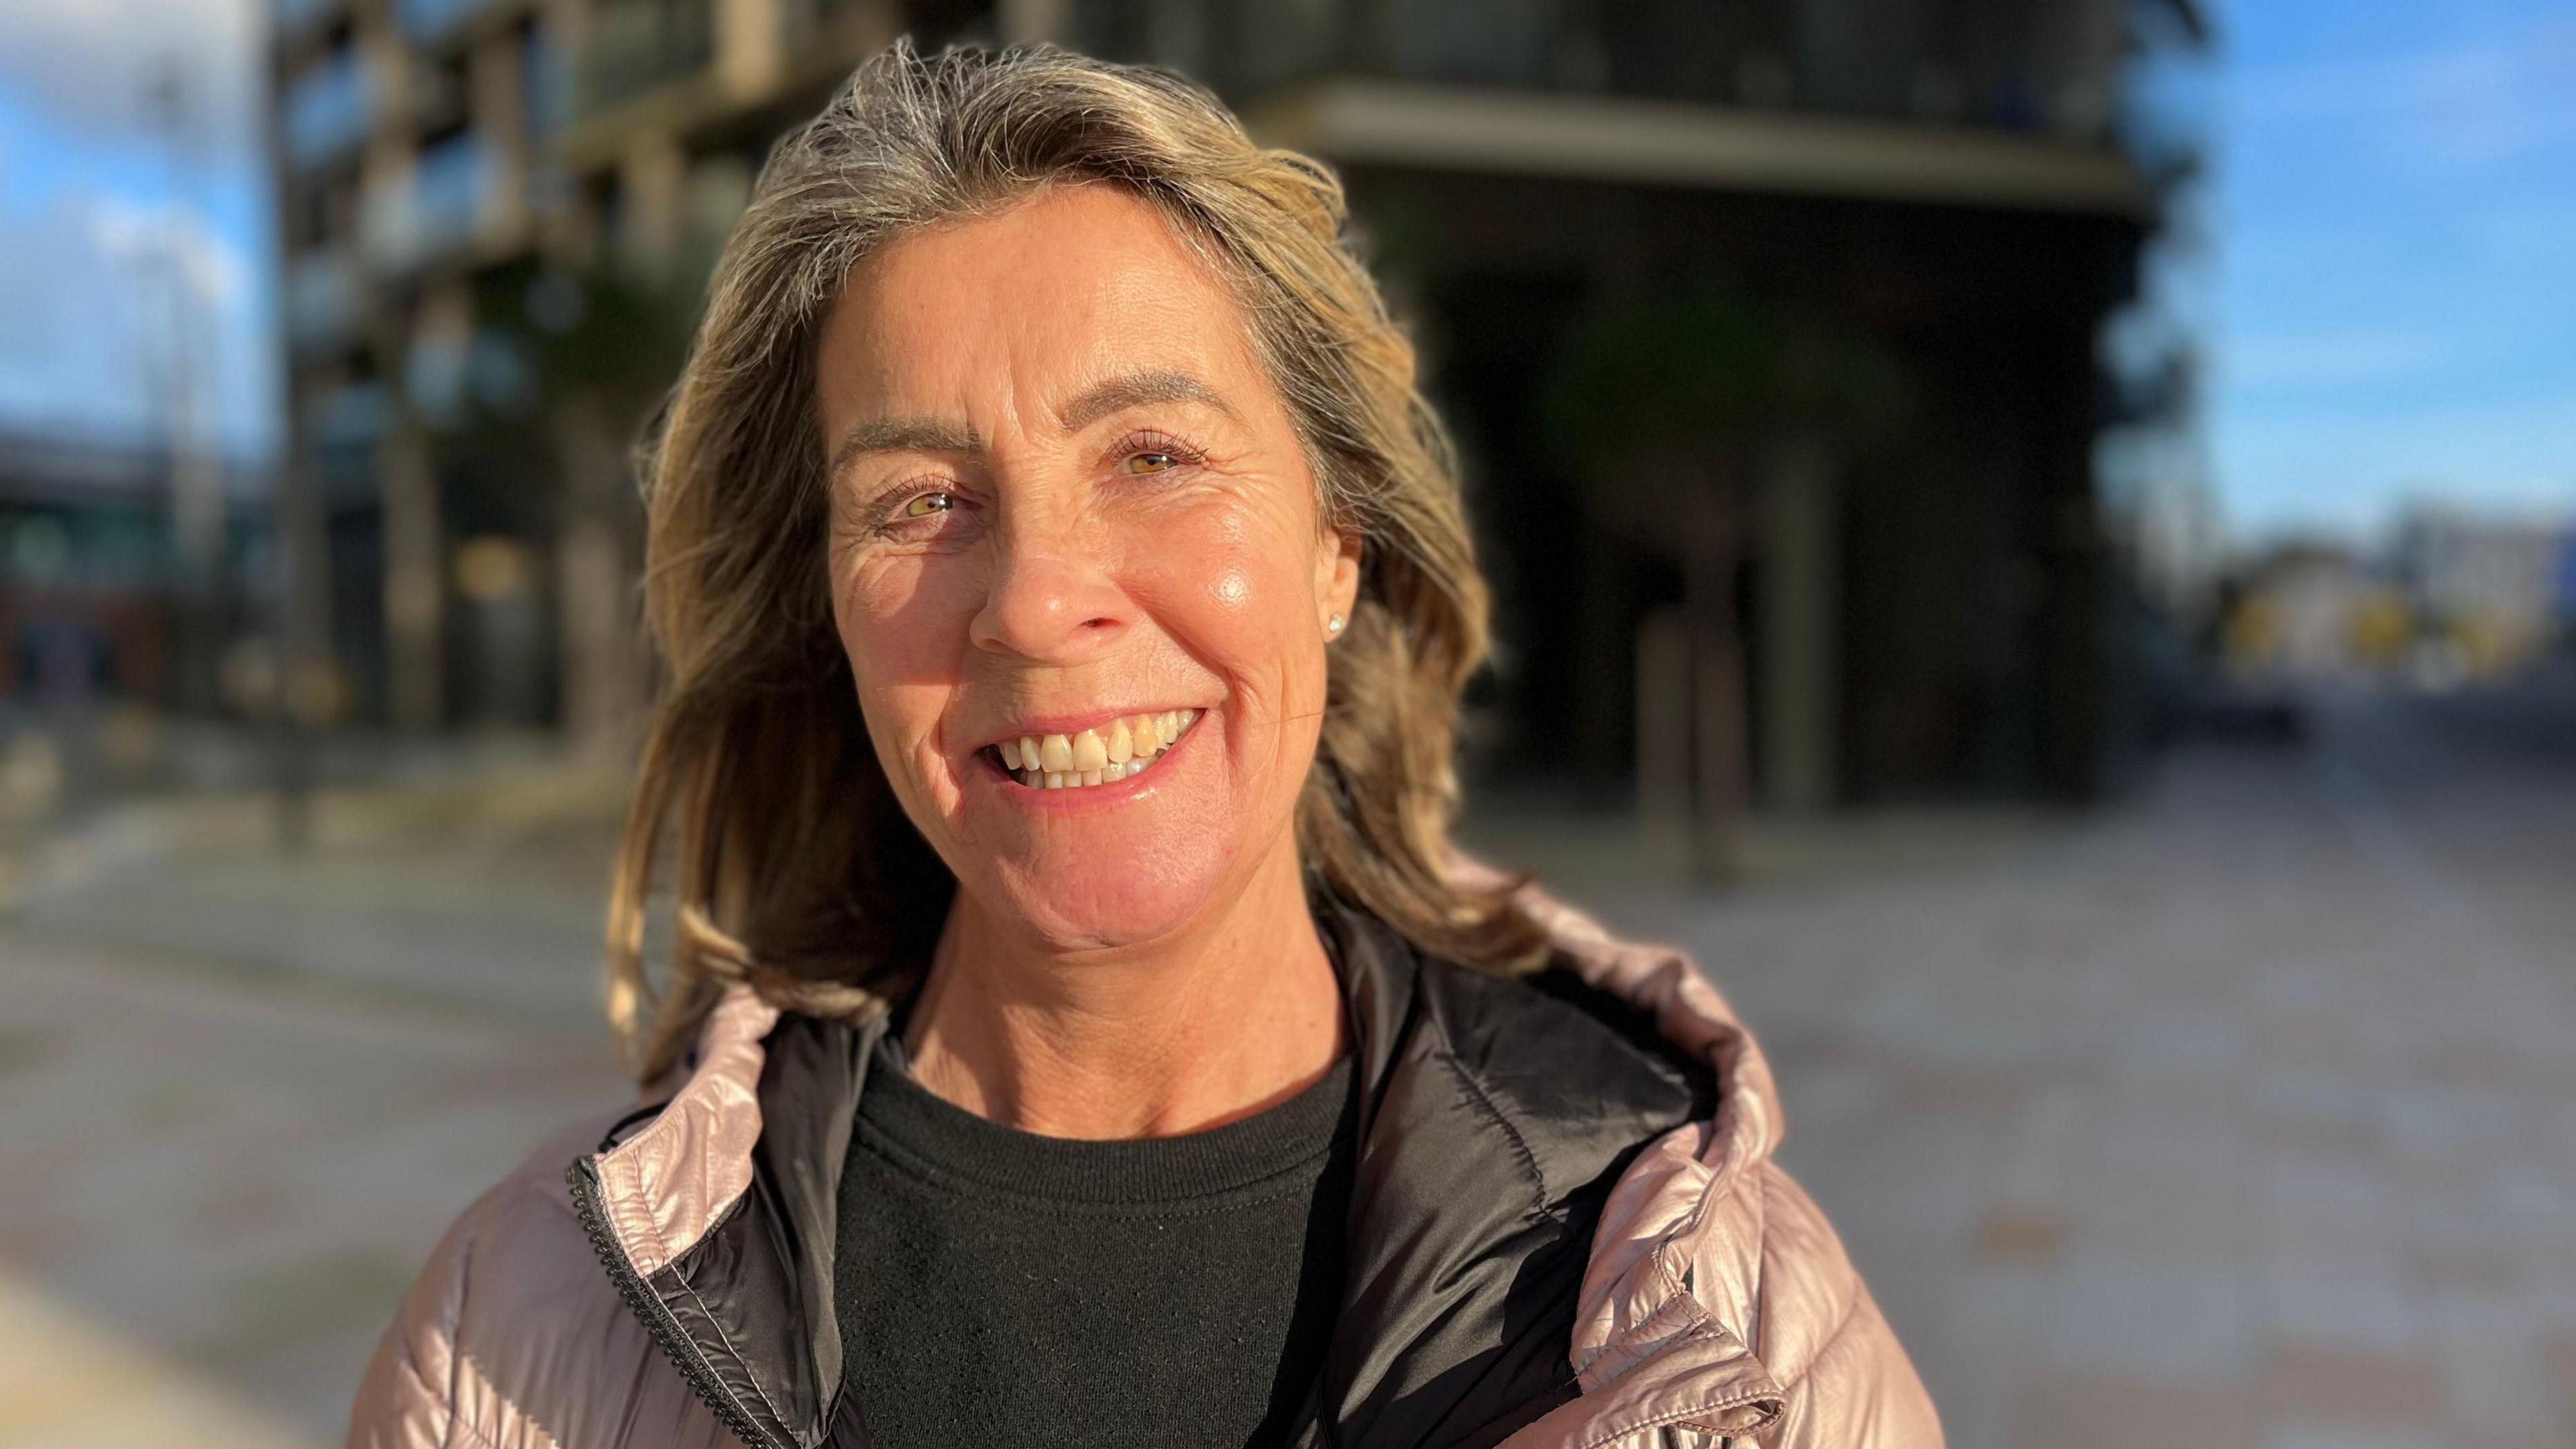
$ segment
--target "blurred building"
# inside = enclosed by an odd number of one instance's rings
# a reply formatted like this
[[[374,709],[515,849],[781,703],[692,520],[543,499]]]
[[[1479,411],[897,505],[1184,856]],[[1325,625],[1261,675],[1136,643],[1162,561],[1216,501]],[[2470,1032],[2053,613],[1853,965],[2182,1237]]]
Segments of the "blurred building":
[[[2423,510],[2401,518],[2390,545],[2394,570],[2409,591],[2429,636],[2455,653],[2468,675],[2487,675],[2509,670],[2551,647],[2569,615],[2566,604],[2570,557],[2576,555],[2576,529],[2563,521],[2480,517],[2449,510]]]
[[[2405,590],[2386,566],[2338,545],[2295,541],[2275,547],[2245,566],[2223,629],[2225,661],[2241,676],[2268,681],[2352,685],[2383,682],[2408,662],[2416,640],[2416,614]]]
[[[266,586],[269,559],[256,476],[235,464],[210,459],[213,481],[229,503],[222,513],[227,535],[215,553],[224,588],[210,588],[183,565],[173,503],[175,469],[167,447],[56,435],[0,435],[0,735],[14,716],[85,716],[114,702],[150,709],[219,708],[220,647],[235,634],[238,619],[205,617],[211,609],[238,610],[243,592]]]
[[[145,449],[22,437],[0,439],[0,646],[0,709],[15,714],[85,708],[95,701],[118,696],[158,699],[176,686],[172,674],[176,625],[167,591],[166,461]]]
[[[651,388],[598,358],[651,359],[743,203],[769,141],[816,107],[855,61],[894,38],[1042,40],[1178,67],[1226,94],[1264,139],[1320,154],[1341,168],[1379,269],[1419,328],[1435,386],[1468,454],[1505,645],[1475,743],[1481,769],[1622,795],[1636,783],[1721,816],[1749,798],[1792,808],[1930,794],[2082,796],[2100,785],[2110,728],[2114,578],[2091,467],[2095,435],[2120,407],[2096,337],[2136,293],[2137,258],[2192,150],[2191,117],[2156,112],[2130,83],[2141,57],[2197,51],[2205,37],[2190,0],[1477,0],[281,0],[274,49],[305,538],[326,540],[333,644],[364,711],[407,724],[611,719],[639,673],[620,643],[633,541],[618,444]],[[1624,416],[1619,403],[1670,393],[1664,415]],[[1659,357],[1643,395],[1625,379]],[[586,327],[625,344],[577,346]]]
[[[2135,294],[2139,248],[2161,221],[2160,185],[2187,150],[2188,117],[2146,114],[2125,87],[2143,49],[2197,47],[2200,21],[2187,7],[2108,0],[2048,5],[1812,0],[1746,5],[1383,4],[1328,12],[1342,23],[1290,26],[1269,6],[1222,11],[1163,51],[1235,92],[1267,133],[1340,163],[1393,278],[1425,321],[1441,391],[1471,456],[1504,612],[1497,769],[1642,789],[1645,801],[1697,799],[1704,818],[1742,797],[1791,808],[1925,795],[2085,796],[2101,784],[2110,739],[2112,578],[2091,453],[2117,392],[2098,358],[2101,329]],[[1770,411],[1769,421],[1633,416],[1634,438],[1550,436],[1545,422],[1596,354],[1652,356],[1662,374],[1731,367],[1739,377],[1699,388],[1697,411]],[[1663,335],[1656,316],[1694,316],[1708,346]],[[1801,386],[1801,353],[1842,376],[1841,387]]]
[[[2556,589],[2556,615],[2562,642],[2576,648],[2576,524],[2566,530],[2561,542]]]

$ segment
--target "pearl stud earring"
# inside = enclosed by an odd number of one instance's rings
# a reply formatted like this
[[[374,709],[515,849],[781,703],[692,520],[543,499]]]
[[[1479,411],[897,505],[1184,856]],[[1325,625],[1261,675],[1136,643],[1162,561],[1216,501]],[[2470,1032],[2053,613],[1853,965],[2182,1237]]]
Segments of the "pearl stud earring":
[[[1328,635],[1338,635],[1346,625],[1346,619],[1341,613],[1335,613],[1329,616],[1326,626]]]

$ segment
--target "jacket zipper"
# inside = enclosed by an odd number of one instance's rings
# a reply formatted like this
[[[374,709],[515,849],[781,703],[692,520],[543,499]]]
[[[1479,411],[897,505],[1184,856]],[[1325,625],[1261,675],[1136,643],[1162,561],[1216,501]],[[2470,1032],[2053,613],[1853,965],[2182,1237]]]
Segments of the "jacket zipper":
[[[594,1159],[582,1156],[567,1168],[566,1177],[579,1220],[598,1258],[629,1307],[697,1395],[725,1427],[753,1449],[792,1449],[761,1428],[735,1394],[718,1378],[704,1354],[635,1269],[607,1225]]]

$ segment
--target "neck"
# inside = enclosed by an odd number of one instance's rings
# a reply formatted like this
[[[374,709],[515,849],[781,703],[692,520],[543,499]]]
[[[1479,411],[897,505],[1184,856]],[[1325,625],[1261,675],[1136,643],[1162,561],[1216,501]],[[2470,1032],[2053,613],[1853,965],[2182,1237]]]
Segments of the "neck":
[[[1114,1139],[1172,1135],[1216,1126],[1286,1100],[1321,1078],[1342,1050],[1341,990],[1307,907],[1294,842],[1289,839],[1222,911],[1162,941],[1119,951],[1056,952],[1008,928],[960,891],[908,1026],[906,1044],[917,1080],[953,1104],[1008,1126],[1061,1138]]]

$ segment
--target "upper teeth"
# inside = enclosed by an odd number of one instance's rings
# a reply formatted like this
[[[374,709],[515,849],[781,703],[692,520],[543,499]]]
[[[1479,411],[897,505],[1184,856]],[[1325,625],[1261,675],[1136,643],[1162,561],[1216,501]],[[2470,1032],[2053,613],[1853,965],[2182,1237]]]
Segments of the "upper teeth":
[[[1185,709],[1115,718],[1104,728],[1086,729],[1074,734],[1033,735],[1000,742],[997,748],[1003,762],[1026,786],[1048,789],[1075,788],[1115,782],[1141,772],[1195,722],[1201,711]]]

